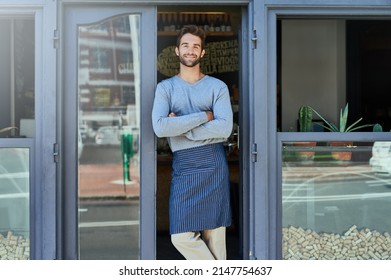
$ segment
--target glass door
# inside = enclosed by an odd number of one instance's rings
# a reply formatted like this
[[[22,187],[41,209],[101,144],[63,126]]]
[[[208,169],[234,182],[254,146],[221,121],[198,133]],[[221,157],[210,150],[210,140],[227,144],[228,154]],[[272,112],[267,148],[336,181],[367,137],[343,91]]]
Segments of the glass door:
[[[127,259],[154,258],[154,235],[143,234],[143,225],[153,233],[154,224],[147,221],[154,221],[154,172],[149,172],[147,177],[142,175],[142,170],[154,170],[154,157],[146,155],[154,151],[154,139],[150,125],[150,115],[155,83],[153,77],[155,66],[147,56],[149,48],[154,49],[154,32],[147,32],[156,28],[148,18],[153,15],[153,9],[123,7],[67,7],[65,21],[65,69],[64,96],[65,103],[63,119],[65,142],[63,185],[65,202],[64,207],[66,229],[63,233],[66,246],[64,258],[95,259]],[[145,201],[143,197],[152,199],[152,203]],[[142,214],[144,223],[139,222]],[[150,67],[141,67],[141,63]]]

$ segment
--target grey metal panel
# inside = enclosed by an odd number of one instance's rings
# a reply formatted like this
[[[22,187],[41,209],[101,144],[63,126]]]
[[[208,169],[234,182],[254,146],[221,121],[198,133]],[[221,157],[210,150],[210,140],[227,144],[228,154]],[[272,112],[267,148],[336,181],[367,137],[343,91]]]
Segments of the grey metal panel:
[[[255,123],[254,119],[255,99],[254,94],[256,85],[254,76],[255,68],[260,65],[259,60],[260,60],[258,55],[255,56],[250,41],[254,34],[253,33],[258,26],[255,21],[258,16],[255,10],[258,9],[259,11],[258,5],[255,5],[253,0],[249,7],[248,36],[248,43],[247,47],[249,55],[248,65],[249,69],[249,95],[248,99],[249,105],[248,109],[249,121],[249,139],[248,137],[249,144],[246,151],[245,151],[248,156],[247,160],[249,168],[248,170],[249,182],[249,191],[248,212],[247,212],[249,227],[248,226],[249,252],[249,259],[254,259],[255,243],[255,218],[256,214],[255,205],[255,171],[254,164],[252,161],[252,152],[253,146],[255,142]]]
[[[391,141],[391,133],[385,132],[351,132],[347,133],[337,132],[332,133],[328,132],[317,132],[299,133],[283,132],[279,132],[278,137],[283,141],[307,141],[307,140],[323,142],[332,141]]]
[[[284,3],[278,4],[277,2],[269,3],[264,3],[270,13],[275,13],[280,17],[287,18],[291,17],[304,16],[308,18],[312,18],[321,16],[325,18],[329,17],[332,18],[336,18],[340,17],[347,18],[384,17],[390,16],[391,10],[391,4],[386,1],[378,1],[377,4],[370,1],[361,1],[358,3],[355,1],[339,1],[339,5],[331,5],[326,2],[320,1],[296,1],[295,3],[285,4]]]
[[[240,209],[240,215],[242,223],[241,238],[241,247],[243,258],[248,260],[249,256],[249,238],[250,234],[249,229],[249,219],[248,210],[250,206],[249,204],[250,180],[249,172],[250,163],[248,160],[249,156],[248,155],[250,140],[250,121],[251,117],[249,114],[250,110],[249,71],[249,52],[247,51],[249,47],[249,11],[248,7],[242,7],[242,25],[240,35],[240,43],[241,65],[240,71],[241,75],[240,82],[240,86],[242,94],[241,98],[239,111],[240,127],[239,141],[240,145],[240,173],[242,192],[240,196],[240,201],[239,205]]]
[[[143,61],[141,69],[141,117],[141,137],[142,141],[140,146],[141,152],[141,171],[140,208],[140,259],[156,259],[156,145],[155,136],[152,127],[151,115],[155,89],[157,72],[155,55],[150,55],[157,53],[157,45],[156,41],[157,27],[156,23],[157,13],[155,8],[144,9],[142,16],[141,31],[142,47],[141,60]],[[151,36],[146,36],[148,34]]]
[[[56,196],[57,192],[56,187],[56,165],[53,158],[53,146],[56,141],[56,128],[57,100],[56,87],[57,83],[56,76],[56,71],[57,67],[56,60],[56,51],[51,44],[44,44],[53,40],[53,32],[56,27],[56,10],[57,2],[48,2],[36,15],[36,54],[37,58],[36,65],[36,128],[36,142],[37,186],[36,190],[39,201],[37,212],[40,211],[36,218],[41,217],[42,221],[41,226],[37,229],[41,242],[37,244],[41,251],[37,258],[40,259],[56,259]]]
[[[277,146],[277,135],[276,131],[277,125],[277,103],[276,94],[270,94],[273,93],[277,93],[277,65],[276,61],[277,53],[277,17],[273,14],[267,14],[267,47],[268,45],[267,54],[268,52],[267,72],[268,80],[267,84],[268,102],[268,141],[269,161],[268,159],[269,167],[269,179],[267,183],[269,189],[268,196],[270,203],[268,211],[268,227],[269,239],[267,259],[276,259],[276,234],[278,219],[277,206],[279,205],[276,191],[278,190],[277,178],[276,176],[278,168],[278,164],[276,156]]]
[[[252,185],[250,188],[250,231],[251,237],[250,244],[252,252],[250,258],[257,259],[269,259],[269,242],[270,237],[269,230],[270,208],[273,202],[269,200],[269,187],[271,162],[273,154],[271,151],[269,134],[268,133],[270,119],[269,118],[270,100],[268,94],[268,74],[270,70],[268,67],[268,48],[266,32],[267,20],[265,17],[265,7],[262,1],[254,0],[252,5],[253,23],[251,28],[256,30],[257,40],[257,48],[252,50],[252,65],[250,66],[251,78],[250,83],[254,87],[249,91],[254,94],[251,101],[252,106],[251,110],[252,122],[252,141],[257,147],[257,161],[253,163],[249,173],[252,180]],[[255,35],[253,30],[249,30],[252,37]]]
[[[34,146],[34,139],[30,138],[0,138],[0,148],[25,148],[23,147],[29,148],[33,148]]]

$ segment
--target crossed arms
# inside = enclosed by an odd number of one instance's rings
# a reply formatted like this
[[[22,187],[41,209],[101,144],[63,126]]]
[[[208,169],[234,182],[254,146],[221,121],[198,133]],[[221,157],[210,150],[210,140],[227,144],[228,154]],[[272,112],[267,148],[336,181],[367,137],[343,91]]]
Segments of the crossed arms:
[[[190,140],[199,141],[216,138],[220,139],[225,139],[229,137],[232,131],[232,112],[228,90],[224,87],[215,99],[212,109],[188,114],[181,115],[171,110],[169,95],[166,91],[157,89],[152,112],[152,121],[155,134],[159,137],[170,137],[183,136]]]

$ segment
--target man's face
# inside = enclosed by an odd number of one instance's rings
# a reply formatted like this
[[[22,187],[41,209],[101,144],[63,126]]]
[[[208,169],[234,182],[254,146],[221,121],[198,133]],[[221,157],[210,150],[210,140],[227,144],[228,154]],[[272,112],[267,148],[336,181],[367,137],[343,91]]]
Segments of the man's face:
[[[179,47],[176,47],[175,51],[177,56],[179,56],[180,62],[182,64],[188,67],[193,67],[197,65],[199,63],[205,52],[205,50],[202,50],[201,45],[201,40],[202,39],[197,36],[187,33],[181,38]]]

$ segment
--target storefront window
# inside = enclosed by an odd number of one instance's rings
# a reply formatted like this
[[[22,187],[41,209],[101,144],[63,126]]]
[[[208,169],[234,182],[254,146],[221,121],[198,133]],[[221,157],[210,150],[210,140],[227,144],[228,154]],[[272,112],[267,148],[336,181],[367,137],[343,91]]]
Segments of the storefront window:
[[[391,222],[388,217],[391,210],[391,142],[344,142],[337,144],[322,142],[284,142],[282,154],[282,253],[284,259],[391,259]]]
[[[352,124],[356,120],[362,118],[359,124],[380,124],[383,131],[391,131],[391,101],[389,93],[391,89],[391,85],[387,74],[391,58],[390,32],[391,24],[390,20],[364,20],[334,19],[292,19],[279,19],[277,27],[277,132],[303,132],[299,126],[299,107],[304,106],[310,106],[320,113],[326,120],[339,126],[340,120],[340,112],[348,103],[348,124]],[[372,132],[371,127],[366,127],[357,131]],[[313,121],[323,121],[318,116],[314,114]]]
[[[0,18],[0,35],[2,39],[0,46],[0,138],[11,137],[27,137],[31,138],[35,137],[35,98],[34,81],[35,77],[34,46],[34,19]]]
[[[139,197],[140,193],[139,148],[140,108],[140,45],[139,15],[124,15],[117,17],[111,18],[101,22],[79,27],[78,47],[79,131],[78,151],[79,159],[78,171],[79,175],[79,259],[139,259]]]
[[[29,149],[25,148],[0,148],[0,260],[24,260],[29,259],[30,254],[29,215],[29,181],[30,177],[29,168]]]

